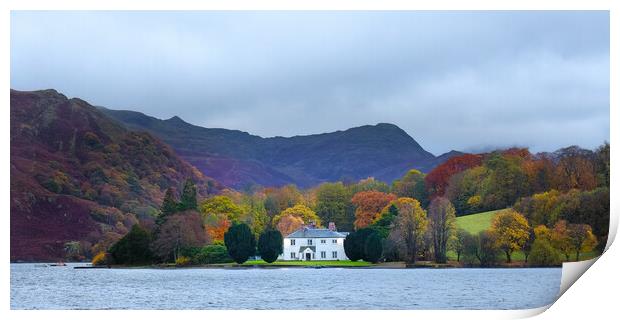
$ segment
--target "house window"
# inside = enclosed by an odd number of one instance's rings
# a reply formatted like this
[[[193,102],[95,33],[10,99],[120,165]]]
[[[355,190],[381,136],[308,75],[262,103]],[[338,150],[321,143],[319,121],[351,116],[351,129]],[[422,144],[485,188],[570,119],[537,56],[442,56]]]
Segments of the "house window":
[[[321,258],[326,258],[326,252],[325,251],[321,251]]]
[[[291,252],[290,254],[292,259],[295,259],[295,252]]]
[[[332,243],[334,244],[337,244],[337,239],[332,239]]]
[[[307,242],[308,245],[312,245],[313,241],[312,239],[308,239]]]
[[[337,251],[332,251],[332,258],[336,258],[334,259],[338,258],[337,253]]]
[[[290,242],[291,245],[295,245],[295,239],[291,239]]]
[[[326,240],[322,239],[321,242],[323,244],[327,243],[326,242]]]

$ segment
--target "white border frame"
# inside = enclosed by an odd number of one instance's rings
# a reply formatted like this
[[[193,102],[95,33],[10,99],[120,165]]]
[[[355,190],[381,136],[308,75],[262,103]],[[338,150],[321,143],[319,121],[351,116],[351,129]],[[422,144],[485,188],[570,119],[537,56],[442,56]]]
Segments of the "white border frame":
[[[315,1],[267,0],[262,1],[242,0],[224,2],[185,0],[172,1],[160,0],[134,0],[130,2],[119,0],[97,1],[61,0],[52,1],[38,0],[8,0],[0,3],[0,34],[2,38],[2,76],[0,82],[5,89],[1,92],[3,104],[2,131],[2,150],[10,150],[9,90],[10,86],[10,10],[17,10],[316,10],[610,10],[610,102],[611,140],[617,141],[618,131],[618,98],[617,89],[619,69],[617,59],[620,55],[618,45],[620,38],[620,2],[612,0],[524,0],[518,1],[472,0],[421,1],[393,0],[376,1],[368,0]],[[192,319],[225,318],[314,319],[325,316],[368,318],[386,317],[395,318],[409,318],[417,316],[427,318],[500,319],[529,317],[545,311],[549,306],[536,309],[508,311],[295,311],[20,311],[10,310],[10,266],[9,197],[10,161],[8,152],[0,159],[4,184],[0,185],[2,201],[5,209],[0,233],[4,236],[0,250],[5,262],[0,268],[2,274],[1,313],[4,319],[25,318],[101,319],[120,318],[131,318],[168,319],[179,316]],[[607,316],[615,313],[616,296],[619,292],[620,279],[617,275],[620,264],[620,253],[616,247],[609,247],[615,236],[618,224],[618,199],[611,196],[610,240],[607,245],[608,250],[589,271],[546,312],[542,314],[542,318]],[[573,281],[595,261],[590,261],[564,266],[562,289],[568,289],[565,276],[573,277]],[[617,149],[611,148],[611,157],[614,169],[619,158]],[[612,169],[612,195],[618,184],[618,177]]]

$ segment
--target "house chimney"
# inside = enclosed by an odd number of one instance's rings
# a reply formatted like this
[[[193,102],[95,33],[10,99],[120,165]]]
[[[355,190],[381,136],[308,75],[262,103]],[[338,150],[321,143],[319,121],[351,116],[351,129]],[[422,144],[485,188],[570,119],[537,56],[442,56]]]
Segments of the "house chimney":
[[[334,222],[329,222],[328,227],[329,230],[332,231],[336,231],[336,226]]]

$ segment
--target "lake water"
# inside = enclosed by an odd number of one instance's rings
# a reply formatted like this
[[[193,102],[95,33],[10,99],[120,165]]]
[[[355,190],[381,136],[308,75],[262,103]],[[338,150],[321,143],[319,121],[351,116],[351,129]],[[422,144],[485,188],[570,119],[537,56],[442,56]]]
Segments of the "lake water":
[[[520,309],[541,307],[554,301],[559,291],[561,268],[543,269],[353,269],[335,268],[317,269],[301,268],[257,269],[74,269],[72,263],[67,267],[46,267],[42,264],[11,264],[11,309],[18,309]]]

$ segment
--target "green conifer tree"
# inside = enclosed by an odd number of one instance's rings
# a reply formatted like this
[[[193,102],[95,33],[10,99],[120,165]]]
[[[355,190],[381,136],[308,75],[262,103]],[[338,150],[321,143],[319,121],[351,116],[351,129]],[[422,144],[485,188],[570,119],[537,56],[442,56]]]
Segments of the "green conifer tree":
[[[159,225],[163,224],[168,216],[174,214],[178,210],[179,205],[175,199],[173,189],[169,187],[166,191],[163,202],[161,208],[161,213],[158,217],[156,223]]]
[[[186,180],[180,202],[179,207],[179,211],[190,210],[196,210],[198,206],[197,203],[197,193],[195,184],[191,178]]]

